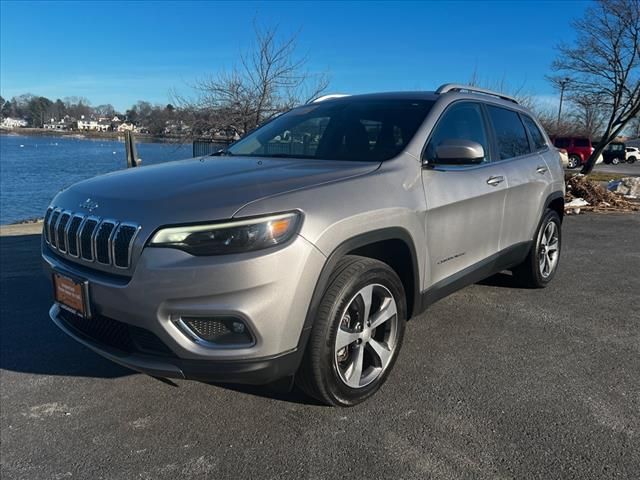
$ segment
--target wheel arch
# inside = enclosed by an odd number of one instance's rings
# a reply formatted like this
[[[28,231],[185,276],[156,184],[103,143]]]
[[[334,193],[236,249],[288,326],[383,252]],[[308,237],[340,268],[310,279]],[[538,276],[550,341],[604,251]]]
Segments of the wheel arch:
[[[347,255],[359,255],[379,260],[389,264],[399,276],[403,284],[407,298],[408,319],[415,313],[420,313],[420,273],[415,246],[410,234],[407,230],[401,227],[389,227],[357,235],[344,241],[335,248],[327,258],[316,283],[308,309],[298,347],[299,350],[304,350],[322,297],[329,283],[331,274],[340,260]]]
[[[550,194],[545,201],[544,208],[542,214],[543,216],[546,209],[551,209],[557,212],[562,223],[564,214],[564,196],[562,192],[558,191]]]

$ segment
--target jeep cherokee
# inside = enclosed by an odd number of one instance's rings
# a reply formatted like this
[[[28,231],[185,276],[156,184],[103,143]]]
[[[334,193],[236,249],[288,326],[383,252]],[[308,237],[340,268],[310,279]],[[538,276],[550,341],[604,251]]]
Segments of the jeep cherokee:
[[[148,375],[213,381],[264,384],[285,378],[294,380],[305,392],[327,404],[345,406],[357,404],[375,393],[387,378],[400,351],[407,320],[455,290],[509,268],[516,280],[533,287],[545,287],[556,272],[560,255],[564,184],[558,152],[531,113],[506,95],[448,83],[434,92],[402,92],[321,98],[281,115],[215,155],[116,172],[77,183],[56,195],[46,213],[41,252],[53,279],[55,300],[49,315],[71,337],[111,360]]]

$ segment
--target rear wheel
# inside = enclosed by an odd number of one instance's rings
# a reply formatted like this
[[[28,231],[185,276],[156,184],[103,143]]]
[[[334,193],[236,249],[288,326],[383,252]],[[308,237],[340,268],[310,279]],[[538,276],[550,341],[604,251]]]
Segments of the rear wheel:
[[[350,406],[360,403],[375,393],[386,380],[395,362],[403,339],[406,320],[406,303],[404,289],[398,276],[388,265],[373,259],[347,255],[337,266],[322,299],[300,370],[296,376],[296,383],[309,395],[329,405]]]
[[[611,162],[613,165],[617,165],[620,164],[620,159],[618,157],[614,157],[616,158],[613,158]]]
[[[569,157],[568,168],[572,169],[576,168],[580,165],[581,161],[580,157],[577,155],[572,155]]]
[[[635,162],[636,161],[636,157],[634,156],[630,156],[632,157],[629,157],[626,161],[631,164]]]
[[[561,249],[561,222],[558,213],[548,208],[545,213],[536,233],[535,240],[530,252],[524,262],[513,269],[514,276],[522,285],[533,288],[541,288],[545,287],[555,275],[559,261]]]

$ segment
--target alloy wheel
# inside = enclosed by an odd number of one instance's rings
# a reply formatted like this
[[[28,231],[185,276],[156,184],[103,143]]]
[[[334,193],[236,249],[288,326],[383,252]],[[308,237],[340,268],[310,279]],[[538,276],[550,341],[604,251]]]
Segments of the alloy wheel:
[[[540,273],[543,278],[548,278],[553,272],[557,266],[559,255],[559,234],[558,227],[555,222],[549,221],[546,226],[540,237],[539,254],[539,263]]]
[[[341,381],[351,388],[361,388],[367,386],[381,376],[389,365],[397,345],[398,321],[397,304],[392,294],[385,286],[378,284],[370,284],[359,290],[349,302],[343,313],[337,331],[334,349],[334,364]]]

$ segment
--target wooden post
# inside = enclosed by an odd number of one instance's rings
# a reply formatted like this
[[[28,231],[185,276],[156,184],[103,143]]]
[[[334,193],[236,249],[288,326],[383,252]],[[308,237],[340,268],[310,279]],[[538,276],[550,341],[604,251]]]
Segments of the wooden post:
[[[141,161],[138,157],[136,148],[135,143],[135,138],[132,132],[126,129],[124,143],[125,141],[125,148],[127,160],[127,168],[131,168],[140,166]]]

